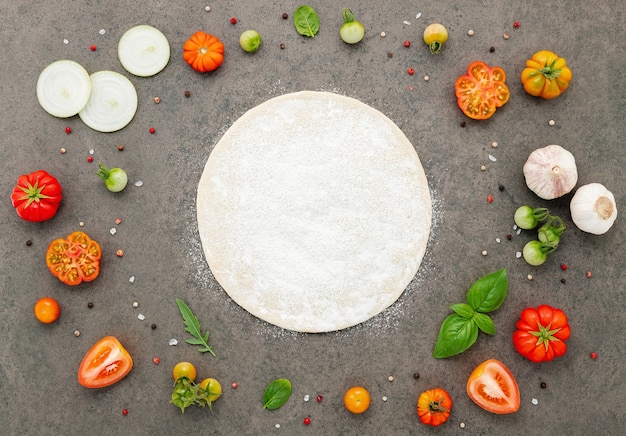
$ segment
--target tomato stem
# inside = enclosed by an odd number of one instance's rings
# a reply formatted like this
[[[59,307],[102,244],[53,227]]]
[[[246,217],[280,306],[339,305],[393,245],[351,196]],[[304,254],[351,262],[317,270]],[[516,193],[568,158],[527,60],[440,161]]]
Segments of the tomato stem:
[[[350,23],[354,21],[355,19],[355,17],[351,9],[345,8],[343,10],[343,15],[344,23]]]
[[[432,54],[438,54],[442,51],[443,45],[442,43],[438,41],[433,41],[429,46],[430,50]]]

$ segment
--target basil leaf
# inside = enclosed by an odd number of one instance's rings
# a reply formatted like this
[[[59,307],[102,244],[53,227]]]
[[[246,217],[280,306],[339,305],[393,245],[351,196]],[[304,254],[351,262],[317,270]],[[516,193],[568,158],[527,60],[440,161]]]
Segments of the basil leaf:
[[[309,37],[314,37],[318,33],[320,25],[319,18],[315,10],[311,6],[303,5],[296,9],[293,20],[295,28],[299,34]]]
[[[284,405],[291,395],[292,389],[290,381],[286,379],[277,379],[268,385],[263,396],[263,409],[271,409],[269,410],[277,409]]]
[[[508,286],[508,281],[505,268],[497,271],[481,278],[472,285],[467,294],[467,302],[475,311],[484,313],[493,311],[499,308],[506,298]]]
[[[487,334],[493,335],[496,331],[494,321],[487,315],[482,313],[474,312],[473,320],[476,324],[480,330]]]
[[[474,317],[475,311],[467,304],[462,303],[458,304],[455,304],[449,307],[453,310],[453,311],[459,315],[464,318],[472,318],[473,315]]]
[[[440,330],[435,346],[433,357],[438,358],[443,358],[452,356],[461,353],[471,346],[476,340],[478,336],[479,330],[472,318],[468,319],[456,314],[452,314],[447,317],[442,324]]]

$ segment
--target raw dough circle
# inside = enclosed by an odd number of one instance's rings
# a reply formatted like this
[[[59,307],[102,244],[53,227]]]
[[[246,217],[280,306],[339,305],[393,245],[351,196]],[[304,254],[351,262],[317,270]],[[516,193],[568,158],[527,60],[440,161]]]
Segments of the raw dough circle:
[[[382,113],[354,99],[331,93],[303,91],[274,98],[248,111],[231,126],[212,151],[198,185],[197,202],[198,227],[206,259],[215,278],[233,300],[255,316],[282,328],[303,332],[329,332],[353,326],[369,319],[395,302],[416,274],[426,249],[432,218],[430,191],[421,163],[411,143],[397,126]]]

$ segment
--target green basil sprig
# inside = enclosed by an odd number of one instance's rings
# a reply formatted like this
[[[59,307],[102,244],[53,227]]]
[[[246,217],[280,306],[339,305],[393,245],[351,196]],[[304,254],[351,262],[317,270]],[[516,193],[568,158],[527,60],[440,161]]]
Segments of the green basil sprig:
[[[290,396],[292,391],[291,383],[288,379],[281,378],[274,381],[267,386],[263,396],[263,409],[269,409],[271,410],[279,408],[286,403]]]
[[[491,335],[495,334],[496,330],[493,321],[486,313],[497,310],[503,303],[507,295],[508,281],[505,269],[501,269],[479,279],[472,285],[467,294],[467,303],[454,304],[450,307],[455,313],[448,316],[444,321],[441,326],[433,354],[434,358],[446,358],[461,353],[470,347],[476,340],[480,331]]]
[[[316,12],[311,6],[303,5],[296,9],[293,19],[294,25],[298,33],[304,36],[313,37],[318,33],[320,25],[319,17]]]

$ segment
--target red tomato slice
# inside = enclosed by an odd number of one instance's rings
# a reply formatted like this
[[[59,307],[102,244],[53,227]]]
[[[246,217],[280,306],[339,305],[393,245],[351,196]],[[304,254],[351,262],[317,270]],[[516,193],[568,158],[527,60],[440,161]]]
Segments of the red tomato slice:
[[[501,362],[495,359],[489,359],[478,366],[472,373],[469,378],[467,385],[467,392],[470,398],[480,407],[490,412],[497,414],[507,414],[515,412],[520,408],[520,392],[516,381],[514,377],[507,367]]]
[[[95,343],[83,358],[78,371],[78,380],[81,385],[90,388],[99,388],[108,386],[117,382],[126,376],[132,368],[133,364],[132,359],[127,351],[115,337],[111,336],[107,336]]]

